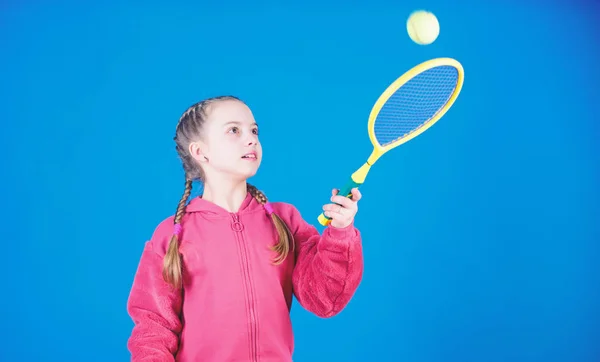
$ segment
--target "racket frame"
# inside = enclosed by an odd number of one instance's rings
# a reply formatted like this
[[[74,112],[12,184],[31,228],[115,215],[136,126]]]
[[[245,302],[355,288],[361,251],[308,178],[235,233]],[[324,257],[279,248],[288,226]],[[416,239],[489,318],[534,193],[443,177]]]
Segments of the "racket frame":
[[[460,93],[464,82],[464,70],[460,62],[452,58],[444,57],[427,60],[417,65],[403,74],[390,84],[384,92],[379,97],[372,108],[367,123],[369,139],[373,146],[373,150],[365,163],[352,174],[349,181],[339,191],[338,195],[344,195],[349,198],[352,198],[351,190],[361,186],[364,182],[371,168],[379,158],[389,151],[411,140],[427,130],[440,119],[441,119],[452,106]],[[380,145],[375,136],[375,122],[379,113],[384,105],[388,100],[398,89],[416,76],[428,70],[440,66],[451,66],[457,69],[458,75],[456,87],[446,104],[432,117],[419,127],[408,134],[392,142],[385,146]],[[330,218],[321,213],[318,218],[318,222],[323,226],[327,226],[332,222]]]

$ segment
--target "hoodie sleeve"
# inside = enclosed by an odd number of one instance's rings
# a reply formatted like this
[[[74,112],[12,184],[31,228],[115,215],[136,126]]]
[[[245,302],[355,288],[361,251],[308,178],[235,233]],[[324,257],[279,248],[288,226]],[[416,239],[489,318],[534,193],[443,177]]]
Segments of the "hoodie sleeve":
[[[150,240],[145,246],[134,279],[127,305],[128,312],[134,323],[134,327],[128,340],[128,348],[131,354],[131,361],[158,362],[174,361],[179,342],[178,337],[182,327],[181,321],[179,317],[182,303],[182,297],[180,293],[169,285],[163,280],[162,273],[163,258],[155,249],[154,241]]]
[[[321,236],[315,227],[306,222],[294,207],[290,220],[290,228],[294,235],[296,246],[296,263],[293,273],[293,283],[294,293],[298,301],[304,308],[318,316],[324,318],[335,316],[348,304],[358,287],[363,275],[363,259],[361,235],[358,229],[352,224],[345,228],[336,228],[328,225]]]

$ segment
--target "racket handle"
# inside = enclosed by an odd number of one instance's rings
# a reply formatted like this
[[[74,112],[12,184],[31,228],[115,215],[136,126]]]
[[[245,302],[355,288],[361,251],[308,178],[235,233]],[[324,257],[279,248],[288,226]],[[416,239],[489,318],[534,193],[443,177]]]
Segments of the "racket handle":
[[[353,188],[356,188],[362,185],[362,183],[355,182],[353,178],[349,178],[351,179],[344,186],[344,187],[339,190],[338,195],[343,195],[349,198],[352,196],[351,192]],[[331,220],[332,219],[328,217],[323,213],[321,213],[318,217],[318,221],[322,226],[326,226],[330,224]]]

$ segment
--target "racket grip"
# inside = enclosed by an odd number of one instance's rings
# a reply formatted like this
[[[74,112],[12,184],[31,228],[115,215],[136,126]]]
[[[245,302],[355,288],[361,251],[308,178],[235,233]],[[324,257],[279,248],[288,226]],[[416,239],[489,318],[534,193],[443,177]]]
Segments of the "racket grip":
[[[363,184],[355,182],[351,177],[350,179],[344,186],[344,187],[339,190],[338,195],[343,195],[346,197],[351,198],[352,194],[351,193],[352,189],[360,187]],[[332,219],[328,217],[323,213],[321,213],[318,217],[318,221],[322,226],[326,226],[330,224],[331,220]]]

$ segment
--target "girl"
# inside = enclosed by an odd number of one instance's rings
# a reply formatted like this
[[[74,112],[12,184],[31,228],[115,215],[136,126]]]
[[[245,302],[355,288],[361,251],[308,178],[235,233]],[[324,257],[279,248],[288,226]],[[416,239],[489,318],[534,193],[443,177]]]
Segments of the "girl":
[[[291,361],[294,347],[292,327],[289,314],[293,295],[304,308],[320,317],[333,317],[345,307],[355,292],[363,275],[363,259],[360,233],[353,223],[361,193],[356,189],[352,190],[352,200],[332,192],[331,204],[324,205],[323,210],[333,220],[321,236],[316,229],[305,221],[294,206],[283,202],[270,203],[262,192],[245,182],[257,172],[262,156],[257,125],[249,108],[237,98],[228,96],[208,99],[191,106],[182,116],[176,128],[176,149],[182,161],[186,177],[185,190],[174,215],[159,224],[143,250],[128,301],[128,312],[135,324],[127,344],[134,361],[182,361],[225,362],[229,361],[278,362]],[[204,193],[186,204],[194,179],[204,183]]]

